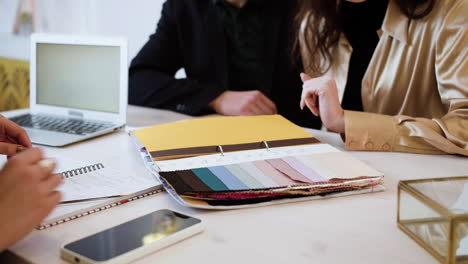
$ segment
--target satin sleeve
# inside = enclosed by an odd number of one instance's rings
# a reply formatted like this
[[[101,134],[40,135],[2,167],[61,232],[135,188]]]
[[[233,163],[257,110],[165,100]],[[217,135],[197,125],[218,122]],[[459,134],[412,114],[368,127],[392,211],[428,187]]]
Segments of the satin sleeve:
[[[441,117],[429,119],[401,115],[393,116],[372,113],[345,111],[345,142],[348,150],[389,151],[435,154],[457,154],[468,156],[468,15],[468,6],[467,1],[458,1],[449,11],[446,16],[437,38],[434,42],[436,55],[435,68],[437,83],[437,88],[443,104],[447,107],[447,113]]]

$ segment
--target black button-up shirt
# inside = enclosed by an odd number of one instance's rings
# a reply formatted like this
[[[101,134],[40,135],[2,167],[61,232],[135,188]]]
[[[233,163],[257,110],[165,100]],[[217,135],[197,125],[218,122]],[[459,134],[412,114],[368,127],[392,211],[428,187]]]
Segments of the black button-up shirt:
[[[221,23],[223,27],[226,40],[227,61],[229,72],[229,90],[243,91],[252,90],[261,90],[263,86],[261,82],[265,72],[265,56],[264,52],[265,38],[265,16],[263,6],[265,1],[261,0],[249,0],[243,7],[239,8],[233,6],[223,0],[213,0]]]

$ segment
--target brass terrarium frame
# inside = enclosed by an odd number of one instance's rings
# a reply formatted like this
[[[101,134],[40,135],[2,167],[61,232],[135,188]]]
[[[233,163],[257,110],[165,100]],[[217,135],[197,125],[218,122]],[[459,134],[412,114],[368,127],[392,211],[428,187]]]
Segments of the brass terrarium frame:
[[[461,177],[452,177],[432,179],[412,180],[400,181],[398,188],[398,198],[397,219],[398,227],[421,246],[442,263],[468,263],[468,257],[466,256],[457,257],[456,252],[457,248],[455,248],[454,243],[455,228],[458,223],[468,222],[468,214],[455,214],[437,202],[423,194],[411,186],[409,184],[431,182],[438,182],[456,180],[468,180],[468,176],[463,176]],[[435,249],[431,247],[406,227],[405,224],[413,224],[418,223],[425,224],[433,222],[448,222],[448,235],[447,252],[447,256],[445,257],[439,254]],[[420,202],[441,215],[441,217],[435,218],[426,218],[423,220],[406,220],[400,221],[401,190],[402,190],[411,195]]]

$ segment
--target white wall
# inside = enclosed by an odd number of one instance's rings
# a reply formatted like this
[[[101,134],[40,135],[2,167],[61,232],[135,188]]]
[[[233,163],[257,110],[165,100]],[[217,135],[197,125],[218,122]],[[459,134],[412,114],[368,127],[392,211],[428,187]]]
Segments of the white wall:
[[[147,40],[149,35],[155,31],[157,23],[160,17],[161,10],[164,0],[36,0],[39,26],[41,31],[45,32],[71,34],[86,34],[127,37],[129,44],[129,61],[133,58],[142,46]],[[15,11],[13,2],[19,0],[0,0],[0,9],[4,12],[10,13]],[[0,16],[0,31],[9,32],[12,24],[10,16]]]
[[[43,18],[42,24],[43,30],[47,32],[68,33],[78,33],[98,35],[121,36],[128,38],[129,42],[129,55],[130,59],[134,57],[141,47],[147,40],[149,35],[155,31],[157,23],[160,17],[161,10],[164,0],[38,0],[42,3],[40,12]]]
[[[0,33],[10,33],[13,31],[15,16],[17,5],[17,0],[0,0]]]

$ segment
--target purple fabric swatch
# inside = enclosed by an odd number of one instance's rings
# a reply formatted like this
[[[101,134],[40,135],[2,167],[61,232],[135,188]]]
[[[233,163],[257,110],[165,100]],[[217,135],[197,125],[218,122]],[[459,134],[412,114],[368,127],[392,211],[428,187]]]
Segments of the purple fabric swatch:
[[[296,181],[308,183],[309,183],[313,182],[311,180],[300,173],[293,168],[287,163],[281,159],[269,159],[271,160],[266,160],[267,162],[279,171]]]
[[[300,161],[293,157],[285,157],[281,159],[291,166],[291,167],[309,179],[314,182],[321,182],[328,181],[328,180],[322,177],[311,168],[307,166]]]

